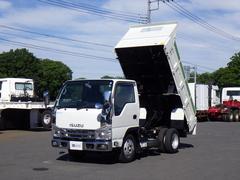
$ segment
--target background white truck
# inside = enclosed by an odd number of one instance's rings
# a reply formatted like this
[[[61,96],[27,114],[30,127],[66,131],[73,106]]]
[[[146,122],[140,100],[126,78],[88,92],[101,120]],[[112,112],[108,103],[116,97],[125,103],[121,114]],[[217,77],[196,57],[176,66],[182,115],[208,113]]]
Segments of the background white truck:
[[[219,104],[220,104],[220,91],[218,87],[219,86],[214,85],[200,84],[192,83],[188,83],[189,88],[196,110],[196,114],[197,118],[199,121],[208,120],[208,110],[211,106],[215,106]]]
[[[180,142],[179,137],[184,136],[188,133],[194,134],[196,130],[196,120],[194,107],[187,84],[175,41],[177,23],[167,23],[165,24],[156,24],[140,26],[133,26],[129,30],[117,45],[115,49],[117,56],[126,78],[131,80],[114,79],[104,80],[78,80],[66,82],[57,98],[54,110],[55,122],[53,125],[53,134],[52,147],[66,148],[71,156],[80,155],[87,151],[95,151],[104,152],[116,150],[118,157],[121,162],[127,162],[132,161],[141,150],[155,148],[159,149],[163,152],[174,153],[178,151]]]
[[[2,78],[0,81],[0,130],[7,129],[26,129],[39,127],[43,127],[48,129],[51,127],[51,123],[52,117],[51,112],[44,102],[37,101],[37,100],[34,94],[34,83],[32,79],[20,78]]]

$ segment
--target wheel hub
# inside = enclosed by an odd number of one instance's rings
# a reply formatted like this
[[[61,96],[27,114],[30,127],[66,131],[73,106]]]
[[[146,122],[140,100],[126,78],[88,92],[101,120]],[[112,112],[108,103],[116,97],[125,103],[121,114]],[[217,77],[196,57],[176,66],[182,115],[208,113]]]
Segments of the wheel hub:
[[[128,141],[127,139],[124,145],[124,153],[126,157],[129,157],[133,154],[134,150],[134,144],[132,140],[128,139]]]
[[[49,124],[51,120],[51,119],[50,115],[46,115],[48,114],[44,115],[44,116],[43,120],[45,124]]]

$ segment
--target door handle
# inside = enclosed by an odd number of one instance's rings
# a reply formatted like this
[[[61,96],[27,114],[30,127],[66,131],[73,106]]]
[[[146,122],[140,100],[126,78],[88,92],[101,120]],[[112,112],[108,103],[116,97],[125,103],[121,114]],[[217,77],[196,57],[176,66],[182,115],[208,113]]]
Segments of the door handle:
[[[135,113],[133,116],[133,119],[137,119],[137,115]]]

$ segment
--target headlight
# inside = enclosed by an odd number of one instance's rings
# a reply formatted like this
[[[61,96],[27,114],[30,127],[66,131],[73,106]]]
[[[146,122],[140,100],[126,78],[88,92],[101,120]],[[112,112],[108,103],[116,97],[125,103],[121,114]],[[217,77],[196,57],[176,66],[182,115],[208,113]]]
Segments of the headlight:
[[[60,137],[61,133],[60,129],[56,126],[57,125],[52,124],[52,133],[53,137]]]
[[[95,131],[95,136],[97,140],[110,140],[112,137],[112,129],[110,125],[105,125],[107,126],[104,126],[100,128]]]

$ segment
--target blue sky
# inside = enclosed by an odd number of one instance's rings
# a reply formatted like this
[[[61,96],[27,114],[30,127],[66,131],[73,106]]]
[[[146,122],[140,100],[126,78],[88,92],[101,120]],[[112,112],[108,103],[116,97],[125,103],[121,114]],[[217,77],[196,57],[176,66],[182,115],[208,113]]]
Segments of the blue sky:
[[[68,9],[61,7],[44,3],[37,0],[0,0],[0,37],[11,41],[7,42],[0,39],[0,52],[23,47],[23,45],[19,45],[13,44],[12,41],[43,47],[46,49],[27,48],[39,58],[46,58],[61,61],[67,65],[72,69],[74,78],[80,77],[97,78],[106,75],[121,76],[122,72],[118,63],[110,61],[108,59],[115,59],[114,47],[131,25],[135,25],[136,23],[93,15],[85,12]],[[198,69],[198,73],[215,70],[226,65],[233,54],[240,51],[240,40],[236,38],[240,37],[240,23],[239,19],[240,15],[240,0],[221,1],[217,0],[189,0],[185,1],[177,0],[177,3],[189,11],[198,16],[212,25],[235,37],[235,40],[221,36],[206,29],[191,21],[174,10],[164,3],[160,2],[159,10],[152,12],[152,22],[178,21],[179,25],[177,33],[177,42],[180,52],[181,60],[185,62],[199,65]],[[62,0],[72,3],[84,3],[124,14],[127,13],[146,14],[147,8],[147,0]],[[84,41],[103,44],[110,46],[110,47],[101,46],[71,41],[13,30],[7,29],[1,25],[13,27],[46,34],[74,39],[78,41]],[[105,57],[106,59],[87,58],[78,56],[80,54],[88,54],[88,55]],[[56,49],[61,51],[74,52],[75,56],[59,53]]]

